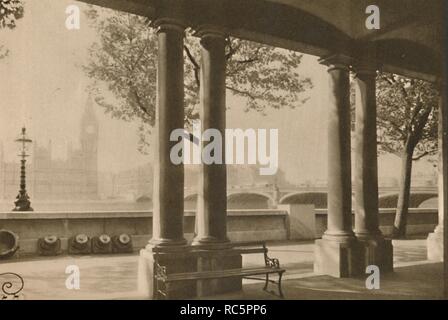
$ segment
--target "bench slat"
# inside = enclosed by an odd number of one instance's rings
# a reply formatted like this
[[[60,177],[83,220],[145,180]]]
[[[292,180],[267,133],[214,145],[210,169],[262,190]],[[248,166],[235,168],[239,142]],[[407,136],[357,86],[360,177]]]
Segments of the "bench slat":
[[[268,251],[261,248],[235,248],[236,252],[243,254],[258,253],[264,253]]]
[[[219,278],[236,277],[241,276],[258,275],[270,273],[270,274],[275,273],[285,272],[285,269],[279,268],[262,267],[260,268],[252,268],[219,270],[189,273],[182,273],[167,275],[165,279],[160,279],[166,282],[180,281],[189,280],[195,280],[206,279]]]
[[[266,246],[266,242],[264,241],[236,241],[231,244],[235,247],[239,247],[256,246],[260,247],[261,246]]]
[[[269,250],[263,248],[257,247],[251,247],[238,246],[231,248],[234,250],[230,251],[226,252],[226,251],[218,253],[215,252],[212,254],[217,255],[221,255],[223,256],[228,255],[232,255],[236,253],[263,253],[268,251]],[[177,252],[172,252],[160,250],[159,249],[157,250],[153,249],[153,252],[166,256],[170,255],[174,255],[179,256],[177,255],[182,254],[190,256],[207,256],[211,255],[210,251],[204,250],[185,250],[185,251],[181,253]]]
[[[234,250],[227,252],[225,251],[219,254],[226,255],[238,253],[244,254],[257,253],[263,253],[268,251],[265,245],[265,242],[259,241],[255,241],[251,242],[232,242],[230,247]],[[182,252],[175,251],[173,252],[171,248],[159,247],[155,247],[151,249],[155,253],[165,255],[175,255],[177,256],[182,253],[189,256],[200,256],[204,255],[205,256],[210,255],[210,251],[196,248],[188,247]]]

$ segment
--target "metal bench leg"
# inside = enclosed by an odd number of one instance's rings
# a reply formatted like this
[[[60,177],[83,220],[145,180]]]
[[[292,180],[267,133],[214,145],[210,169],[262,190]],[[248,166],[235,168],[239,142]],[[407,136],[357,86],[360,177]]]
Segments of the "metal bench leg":
[[[284,296],[282,290],[281,283],[283,272],[280,272],[279,274],[278,285],[279,295],[283,300]]]
[[[168,288],[167,284],[164,281],[158,280],[155,282],[157,283],[155,296],[155,300],[166,300],[168,295]],[[163,283],[161,286],[161,282]]]
[[[160,299],[160,295],[159,280],[155,277],[154,276],[154,281],[153,290],[154,290],[153,294],[153,298],[154,300],[158,300]]]
[[[266,291],[268,287],[269,279],[269,273],[266,273],[266,278],[265,285],[263,289],[264,290]]]
[[[169,287],[170,287],[169,283],[166,283],[165,281],[164,285],[165,291],[164,300],[168,300],[169,298],[169,290],[170,292]]]

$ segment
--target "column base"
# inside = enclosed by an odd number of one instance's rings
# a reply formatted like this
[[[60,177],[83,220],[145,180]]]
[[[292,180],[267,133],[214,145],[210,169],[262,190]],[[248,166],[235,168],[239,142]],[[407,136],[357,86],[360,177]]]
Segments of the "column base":
[[[361,258],[360,263],[363,273],[365,273],[366,267],[370,265],[377,265],[382,273],[387,272],[393,272],[393,251],[392,240],[388,239],[384,239],[381,235],[373,238],[358,239],[361,249]]]
[[[434,232],[429,234],[427,238],[427,256],[428,260],[439,261],[443,261],[444,254],[443,249],[443,235],[444,237],[443,231],[437,231],[437,230]]]
[[[198,257],[197,262],[197,271],[212,271],[242,268],[242,256],[232,249],[228,249],[217,252],[212,249],[209,251],[210,255]],[[197,281],[197,296],[200,297],[238,291],[242,290],[242,280],[239,276],[234,278],[203,280]]]
[[[232,245],[229,239],[218,239],[214,237],[204,237],[200,238],[194,238],[191,244],[193,246],[200,248],[200,249],[215,250],[229,249]]]
[[[155,246],[170,246],[174,247],[183,246],[187,245],[187,241],[185,238],[175,239],[170,239],[160,238],[154,239],[154,238],[150,240],[148,245],[147,247],[151,248]]]
[[[154,254],[152,250],[153,246],[148,244],[145,249],[140,250],[138,269],[138,291],[144,295],[151,299],[157,299],[157,294],[155,289],[154,276]],[[159,263],[167,268],[167,274],[171,273],[192,272],[196,271],[196,258],[191,256],[186,253],[188,246],[179,246],[167,248],[168,253],[159,253]],[[173,284],[170,288],[170,292],[169,293],[170,299],[180,299],[192,297],[192,292],[196,293],[196,283],[193,281],[185,281]]]
[[[194,254],[195,248],[188,246],[180,246],[166,248],[166,253],[159,253],[159,263],[167,268],[167,274],[174,273],[223,270],[238,268],[242,268],[242,255],[232,249],[218,250],[207,250],[201,247],[196,249],[202,250],[200,254]],[[179,282],[171,285],[169,293],[169,299],[185,299],[242,290],[242,279],[239,277],[234,278],[203,280],[196,281],[192,280]],[[153,279],[154,271],[154,255],[152,251],[153,246],[149,245],[140,251],[138,270],[138,291],[149,298],[156,299],[155,284]]]
[[[360,265],[361,249],[357,241],[354,239],[347,241],[337,241],[323,238],[315,241],[315,253],[314,272],[320,274],[328,275],[339,278],[356,276],[362,274],[362,269]]]

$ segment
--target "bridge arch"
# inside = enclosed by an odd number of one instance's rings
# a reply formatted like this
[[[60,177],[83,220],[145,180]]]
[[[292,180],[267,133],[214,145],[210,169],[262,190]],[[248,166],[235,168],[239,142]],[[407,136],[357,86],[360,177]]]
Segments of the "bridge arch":
[[[419,206],[419,208],[438,208],[438,196],[434,196],[434,197],[429,198],[424,201],[421,202]]]
[[[273,207],[274,203],[274,200],[271,195],[265,193],[248,191],[246,192],[235,192],[228,194],[227,199],[227,205],[228,209],[267,209]]]
[[[424,202],[430,199],[437,198],[439,194],[432,192],[417,192],[415,193],[411,193],[410,197],[409,208],[418,208]],[[397,193],[390,193],[392,194],[387,194],[379,196],[379,208],[396,208],[397,206],[399,194]]]
[[[197,205],[197,201],[198,195],[197,193],[190,193],[184,197],[184,209],[187,210],[195,210]]]
[[[152,200],[151,196],[147,195],[139,195],[141,196],[136,196],[136,197],[135,201],[138,202],[151,202]]]
[[[197,193],[189,193],[191,194],[186,194],[184,197],[184,201],[189,201],[198,199],[197,198]]]
[[[279,202],[281,204],[314,204],[316,208],[327,208],[327,192],[296,192],[285,195],[281,198]]]

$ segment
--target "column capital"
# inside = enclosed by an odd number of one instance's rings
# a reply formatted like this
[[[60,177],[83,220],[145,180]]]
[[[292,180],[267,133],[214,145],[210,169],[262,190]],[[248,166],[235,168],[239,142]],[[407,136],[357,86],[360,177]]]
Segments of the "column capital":
[[[202,38],[210,37],[221,38],[227,38],[228,34],[227,32],[228,31],[223,28],[208,24],[204,24],[206,25],[200,25],[194,28],[195,32],[194,33],[195,36]]]
[[[366,58],[356,59],[353,64],[353,70],[355,74],[356,75],[361,74],[368,75],[372,75],[376,76],[377,71],[381,69],[381,64],[378,60],[374,59],[370,59],[369,57],[364,57]]]
[[[159,18],[152,21],[151,22],[150,26],[156,29],[156,33],[158,33],[162,31],[168,31],[166,30],[175,31],[180,33],[184,33],[187,26],[183,21],[179,19],[169,18]]]
[[[328,71],[330,71],[334,69],[337,69],[350,70],[350,66],[351,66],[353,62],[353,58],[349,56],[342,54],[333,54],[321,58],[317,61],[321,64],[328,66]]]

